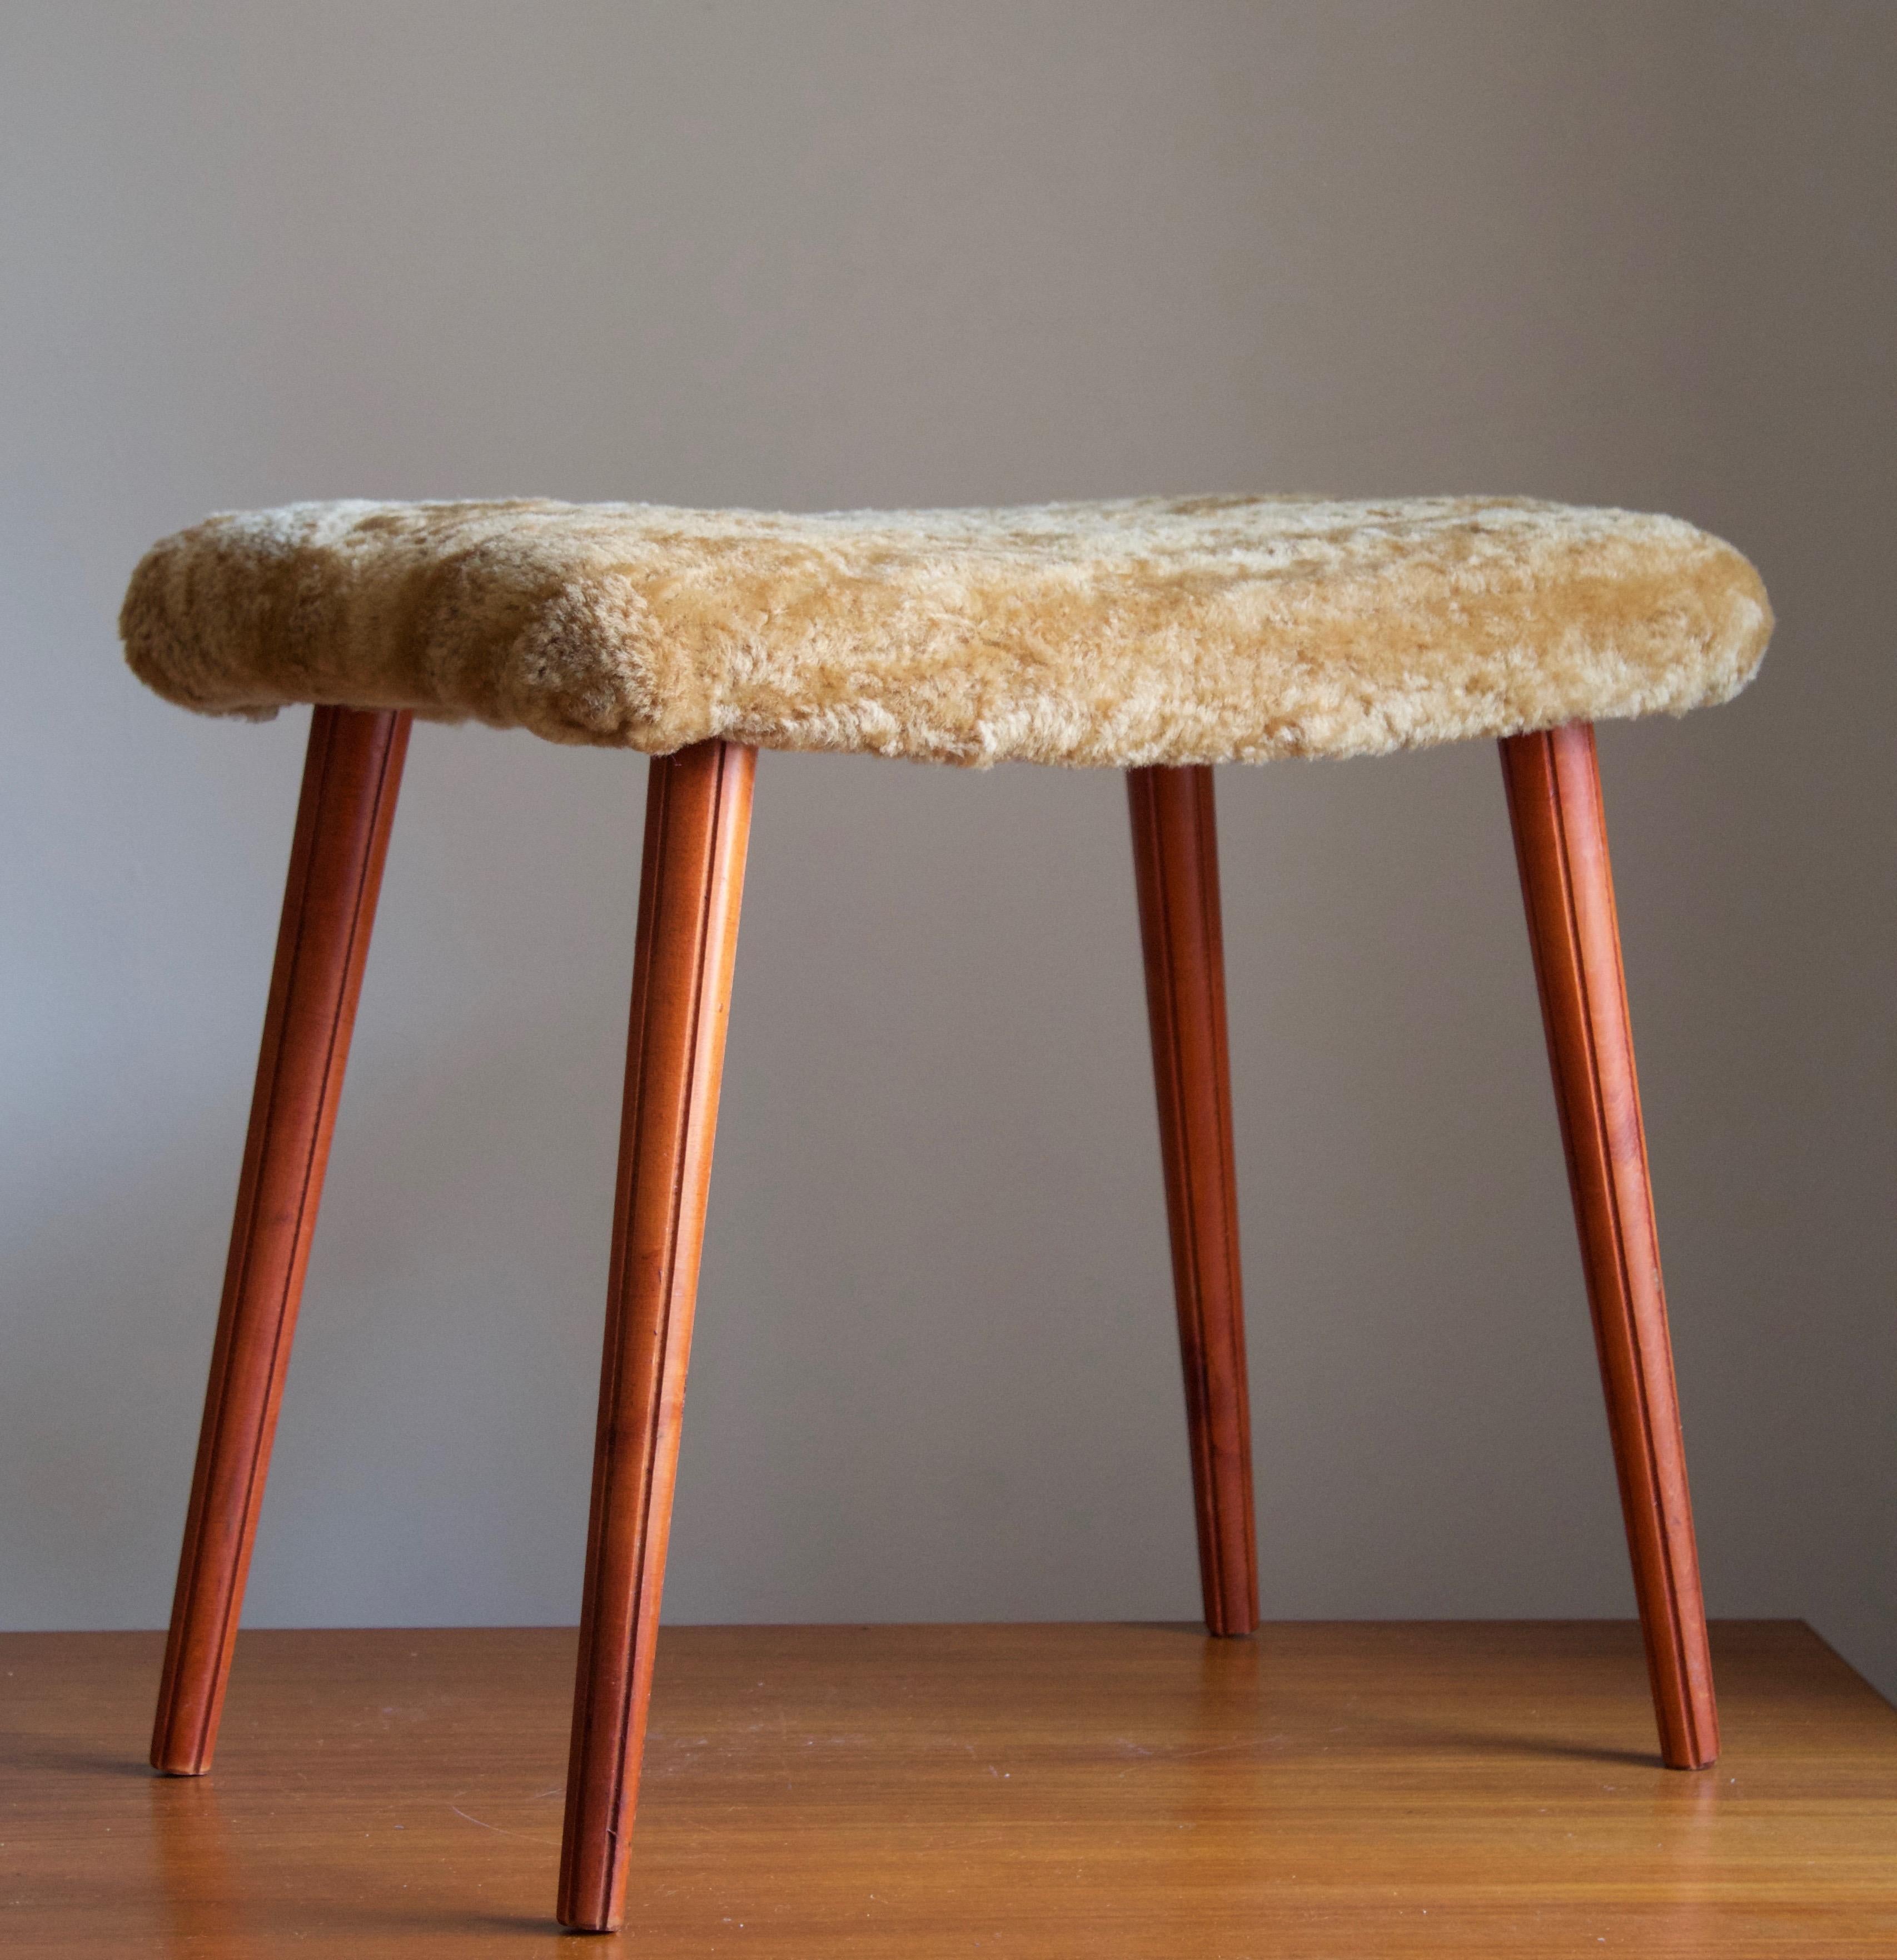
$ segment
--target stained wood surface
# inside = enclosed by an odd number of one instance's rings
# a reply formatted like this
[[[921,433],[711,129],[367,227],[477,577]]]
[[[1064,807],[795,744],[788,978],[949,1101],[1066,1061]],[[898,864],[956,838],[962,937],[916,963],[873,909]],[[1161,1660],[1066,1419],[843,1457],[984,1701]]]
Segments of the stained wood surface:
[[[1669,1766],[1687,1769],[1711,1764],[1719,1754],[1719,1730],[1593,733],[1586,724],[1505,740],[1500,746],[1525,905],[1663,1752]]]
[[[595,1932],[616,1925],[638,1783],[659,1616],[729,1007],[756,763],[756,751],[715,740],[653,761],[650,767],[613,1245],[558,1908],[563,1924]]]
[[[407,714],[328,707],[314,710],[232,1233],[151,1749],[152,1764],[171,1774],[201,1774],[210,1764],[337,1109],[411,723]]]
[[[1138,899],[1186,1400],[1205,1618],[1214,1634],[1246,1635],[1259,1623],[1256,1544],[1212,769],[1194,767],[1138,768],[1127,772]]]
[[[138,1759],[159,1637],[149,1634],[0,1636],[0,1948],[11,1960],[348,1955],[348,1960],[571,1960],[580,1951],[884,1960],[999,1954],[1025,1960],[1405,1960],[1405,1956],[1631,1955],[1645,1960],[1861,1960],[1897,1950],[1897,1715],[1806,1630],[1787,1622],[1715,1626],[1728,1738],[1716,1772],[1665,1772],[1654,1755],[1639,1637],[1631,1622],[1576,1624],[1272,1625],[1243,1643],[1165,1626],[667,1629],[660,1650],[625,1933],[581,1949],[553,1924],[571,1631],[243,1633],[216,1774],[198,1781],[154,1777]]]

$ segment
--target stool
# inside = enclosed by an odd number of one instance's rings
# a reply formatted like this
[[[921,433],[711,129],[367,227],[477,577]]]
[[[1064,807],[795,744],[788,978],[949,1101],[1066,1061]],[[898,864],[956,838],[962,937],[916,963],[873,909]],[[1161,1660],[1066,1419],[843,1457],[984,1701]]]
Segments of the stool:
[[[1752,676],[1772,625],[1759,577],[1733,549],[1674,519],[1500,498],[1347,502],[1236,496],[966,511],[800,516],[555,503],[313,504],[214,518],[158,544],[136,570],[120,621],[130,665],[158,692],[195,711],[256,717],[315,705],[156,1723],[153,1765],[182,1776],[208,1769],[412,717],[479,721],[652,756],[558,1914],[576,1930],[618,1924],[652,1672],[758,748],[840,751],[982,765],[1009,759],[1126,770],[1207,1627],[1216,1636],[1249,1634],[1259,1616],[1211,765],[1291,756],[1355,756],[1478,735],[1498,739],[1665,1763],[1704,1768],[1717,1752],[1714,1704],[1591,724],[1727,699]]]

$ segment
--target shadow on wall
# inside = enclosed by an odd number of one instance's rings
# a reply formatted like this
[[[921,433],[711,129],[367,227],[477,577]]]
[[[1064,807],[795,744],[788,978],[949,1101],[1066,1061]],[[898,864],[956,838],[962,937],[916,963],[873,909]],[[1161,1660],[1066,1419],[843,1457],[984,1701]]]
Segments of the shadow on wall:
[[[1190,1615],[1195,1597],[1190,1514],[1122,788],[1116,775],[1015,769],[982,776],[808,757],[764,758],[669,1600],[687,1618]],[[1267,1599],[1278,1614],[1454,1611],[1478,1561],[1494,1601],[1571,1612],[1627,1589],[1498,776],[1488,746],[1377,764],[1223,772],[1227,933]],[[511,738],[423,729],[396,836],[252,1587],[256,1621],[566,1620],[575,1610],[606,1249],[636,850],[545,828],[540,847],[592,858],[578,885],[616,912],[609,956],[571,993],[532,851],[473,894],[463,942],[444,928],[439,852],[478,784],[530,822],[535,781],[574,759]],[[97,1618],[135,1581],[154,1620],[167,1596],[241,1134],[250,1028],[234,1029],[225,1097],[154,1150],[126,1142],[88,1163],[88,1199],[165,1279],[141,1333],[154,1359],[97,1430],[45,1433],[46,1481],[18,1552],[84,1585],[60,1617]],[[19,1263],[30,1287],[62,1287],[106,1347],[126,1312],[126,1267],[85,1268],[62,1220]],[[52,1344],[14,1377],[20,1421],[75,1406],[86,1389],[75,1346]],[[391,1008],[432,974],[442,1013],[424,1041]],[[1346,1002],[1330,977],[1360,959],[1366,935],[1382,950]],[[1487,1433],[1471,1448],[1458,1405],[1475,1384]]]

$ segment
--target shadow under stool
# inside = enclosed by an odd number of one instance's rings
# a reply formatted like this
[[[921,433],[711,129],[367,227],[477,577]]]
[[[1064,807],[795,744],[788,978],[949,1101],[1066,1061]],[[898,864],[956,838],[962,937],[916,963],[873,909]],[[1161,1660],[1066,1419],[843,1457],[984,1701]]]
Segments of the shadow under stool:
[[[1714,1761],[1716,1716],[1591,724],[1725,700],[1752,677],[1772,623],[1757,574],[1732,549],[1676,520],[1507,499],[1420,498],[1366,504],[1239,496],[963,511],[800,516],[555,503],[317,504],[215,518],[157,545],[135,573],[120,622],[134,670],[167,698],[199,711],[264,716],[289,703],[315,705],[152,1746],[159,1771],[192,1776],[208,1769],[412,716],[524,727],[554,740],[644,749],[650,764],[623,1113],[559,1905],[568,1927],[618,1925],[652,1673],[758,748],[858,752],[970,765],[1015,759],[1126,771],[1207,1627],[1216,1636],[1252,1632],[1259,1613],[1211,765],[1283,756],[1362,755],[1477,735],[1498,740],[1665,1763],[1684,1770]]]

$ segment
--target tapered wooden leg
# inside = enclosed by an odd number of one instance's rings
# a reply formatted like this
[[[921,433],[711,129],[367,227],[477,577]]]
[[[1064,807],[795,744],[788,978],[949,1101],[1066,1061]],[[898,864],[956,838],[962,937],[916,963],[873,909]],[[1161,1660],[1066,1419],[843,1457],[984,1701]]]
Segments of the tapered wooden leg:
[[[1500,747],[1600,1365],[1663,1758],[1672,1768],[1703,1768],[1717,1758],[1719,1734],[1593,729],[1585,724],[1504,740]]]
[[[651,1689],[750,820],[756,752],[715,739],[651,764],[614,1227],[558,1911],[562,1923],[579,1930],[608,1930],[619,1923]]]
[[[1259,1609],[1249,1406],[1240,1278],[1212,772],[1208,767],[1154,767],[1128,772],[1135,867],[1179,1327],[1185,1379],[1205,1616],[1214,1634],[1242,1636],[1256,1631]]]
[[[154,1768],[172,1775],[201,1774],[211,1761],[409,730],[409,715],[329,707],[314,709],[151,1753]]]

